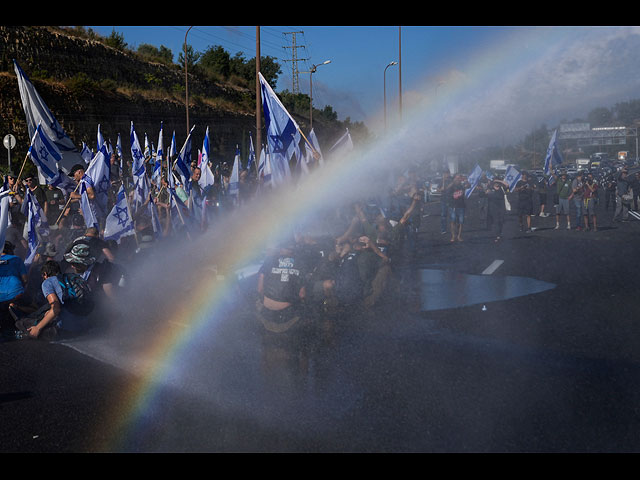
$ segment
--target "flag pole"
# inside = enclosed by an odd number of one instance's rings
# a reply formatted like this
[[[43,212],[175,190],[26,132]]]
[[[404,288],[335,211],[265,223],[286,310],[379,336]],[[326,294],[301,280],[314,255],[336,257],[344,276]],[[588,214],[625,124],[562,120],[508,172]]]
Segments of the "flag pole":
[[[60,215],[54,224],[56,226],[64,214],[64,212],[68,206],[71,200],[71,195],[76,192],[80,185],[80,183],[79,181],[74,191],[69,194],[68,199]]]

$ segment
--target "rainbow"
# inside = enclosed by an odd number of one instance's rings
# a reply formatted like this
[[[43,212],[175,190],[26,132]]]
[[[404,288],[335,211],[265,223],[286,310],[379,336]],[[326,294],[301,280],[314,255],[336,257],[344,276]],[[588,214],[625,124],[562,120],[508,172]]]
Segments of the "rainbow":
[[[436,85],[432,79],[415,93],[414,102],[406,110],[402,123],[387,134],[346,157],[329,162],[305,179],[295,188],[281,191],[272,197],[260,199],[260,203],[244,210],[243,222],[226,222],[222,231],[215,232],[222,238],[215,241],[228,246],[221,261],[219,252],[203,253],[202,263],[216,263],[222,271],[233,272],[256,259],[256,253],[263,249],[266,239],[277,237],[277,233],[318,205],[323,205],[328,199],[345,198],[345,193],[350,192],[357,196],[367,190],[354,190],[354,185],[362,186],[367,171],[402,165],[404,160],[423,160],[426,142],[431,142],[437,147],[440,141],[437,134],[442,118],[474,107],[474,99],[495,91],[526,72],[528,66],[554,52],[559,41],[567,37],[565,29],[546,28],[517,29],[507,31],[500,39],[475,56],[471,63],[460,67],[464,75],[441,76],[437,99],[432,94]],[[165,323],[162,331],[154,333],[142,355],[147,360],[141,372],[139,381],[123,394],[105,422],[109,425],[108,444],[95,448],[99,450],[119,450],[138,421],[154,401],[159,386],[203,330],[210,329],[233,285],[229,277],[226,281],[204,276],[195,283],[196,287],[166,314],[171,321]],[[381,125],[381,116],[373,119],[373,125]],[[478,118],[482,118],[481,112],[471,112]],[[251,225],[249,233],[245,225]]]

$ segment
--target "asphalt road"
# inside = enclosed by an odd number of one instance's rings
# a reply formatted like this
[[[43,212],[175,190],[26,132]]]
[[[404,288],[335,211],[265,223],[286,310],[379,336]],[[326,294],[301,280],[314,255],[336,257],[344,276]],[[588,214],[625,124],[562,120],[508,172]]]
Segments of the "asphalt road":
[[[555,217],[534,218],[534,233],[519,232],[517,217],[508,214],[502,243],[494,244],[475,205],[468,208],[462,242],[449,243],[450,236],[439,234],[439,203],[430,202],[423,218],[416,256],[409,267],[398,269],[390,300],[372,312],[356,311],[329,316],[322,324],[317,337],[302,348],[293,339],[266,335],[248,307],[216,324],[216,334],[192,343],[191,353],[174,373],[145,393],[135,363],[137,343],[103,333],[69,342],[12,341],[0,344],[0,450],[4,452],[429,452],[636,452],[640,450],[640,304],[635,287],[640,281],[636,247],[640,231],[640,221],[611,223],[612,212],[599,207],[599,231],[554,230]]]

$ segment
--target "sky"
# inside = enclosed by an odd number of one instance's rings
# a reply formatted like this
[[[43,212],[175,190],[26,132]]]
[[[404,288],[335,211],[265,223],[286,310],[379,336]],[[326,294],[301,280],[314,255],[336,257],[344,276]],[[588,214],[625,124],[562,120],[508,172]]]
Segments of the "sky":
[[[318,66],[313,76],[313,101],[315,109],[330,105],[342,120],[363,121],[368,127],[381,128],[383,118],[390,123],[408,117],[404,112],[417,106],[439,112],[440,119],[455,128],[478,129],[478,134],[495,135],[496,127],[502,136],[517,135],[521,138],[532,129],[544,124],[551,127],[556,122],[584,117],[594,107],[612,107],[615,103],[640,98],[640,27],[541,26],[362,26],[261,26],[261,55],[274,57],[283,68],[274,91],[293,90],[292,59],[293,31],[297,47],[300,92],[309,94],[309,68],[329,60],[329,64]],[[233,55],[241,51],[247,60],[255,56],[256,26],[193,26],[187,36],[187,42],[201,53],[211,46],[220,45]],[[176,60],[183,47],[187,26],[90,26],[105,37],[115,29],[133,49],[144,43],[170,48]],[[393,61],[400,61],[400,65],[387,66]]]

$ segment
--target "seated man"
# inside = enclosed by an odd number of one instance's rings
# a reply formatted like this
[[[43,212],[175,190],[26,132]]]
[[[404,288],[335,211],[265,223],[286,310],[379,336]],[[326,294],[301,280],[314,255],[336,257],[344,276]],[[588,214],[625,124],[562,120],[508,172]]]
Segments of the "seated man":
[[[43,281],[42,286],[42,292],[48,303],[37,312],[17,320],[16,329],[28,334],[30,338],[40,338],[48,340],[54,340],[60,332],[78,333],[87,330],[89,325],[89,316],[76,314],[71,312],[66,304],[62,285],[58,278],[61,274],[60,266],[57,262],[50,260],[45,262],[41,269]]]

